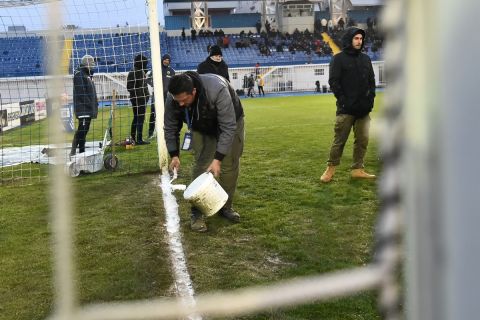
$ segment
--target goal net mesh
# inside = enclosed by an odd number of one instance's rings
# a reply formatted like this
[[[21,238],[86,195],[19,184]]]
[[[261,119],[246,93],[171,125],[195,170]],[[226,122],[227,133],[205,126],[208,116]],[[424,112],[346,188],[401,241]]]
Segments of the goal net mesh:
[[[19,2],[6,5],[3,0],[0,23],[0,184],[28,184],[46,177],[51,165],[64,165],[66,173],[73,176],[107,170],[123,173],[152,171],[158,169],[158,158],[155,137],[151,73],[151,62],[147,7],[145,1],[122,1],[95,0],[91,1],[62,1],[62,29],[59,36],[52,37],[48,28],[50,3],[33,2],[29,6]],[[47,87],[51,65],[60,67],[63,87],[59,106],[54,106]],[[48,116],[53,114],[52,108],[60,108],[60,122],[63,126],[63,145],[52,145],[49,139]],[[49,47],[55,42],[62,50],[60,61],[53,61],[47,54]],[[127,83],[128,73],[135,69],[134,60],[142,59],[142,67],[130,76],[130,89]],[[82,57],[93,57],[93,64],[88,72],[82,64]],[[53,151],[61,149],[62,157],[52,157]],[[73,81],[76,73],[78,79]]]

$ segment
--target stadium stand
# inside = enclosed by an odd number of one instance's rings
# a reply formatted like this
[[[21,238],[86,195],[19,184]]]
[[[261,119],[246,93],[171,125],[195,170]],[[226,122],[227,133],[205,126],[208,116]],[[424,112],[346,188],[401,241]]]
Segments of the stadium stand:
[[[191,24],[190,23],[190,17],[188,16],[165,16],[165,30],[178,30],[183,28],[188,29],[190,29]]]
[[[148,33],[131,33],[127,34],[99,34],[75,35],[73,43],[73,52],[71,64],[71,71],[77,68],[80,60],[86,53],[96,58],[97,72],[102,72],[106,73],[115,72],[125,72],[131,69],[134,58],[139,52],[145,53],[149,56],[150,48],[150,42]]]
[[[245,14],[223,15],[212,15],[211,19],[212,27],[213,29],[218,28],[238,28],[255,27],[256,22],[261,19],[261,15],[258,13],[247,13]]]
[[[378,11],[373,9],[367,10],[360,10],[352,9],[347,12],[347,15],[349,19],[351,19],[357,23],[365,24],[366,23],[368,18],[372,18],[378,16]]]
[[[336,29],[325,33],[319,29],[319,20],[328,18],[328,11],[317,11],[315,15],[315,29],[313,33],[300,31],[291,35],[272,32],[268,35],[264,32],[260,34],[244,33],[227,35],[231,41],[228,47],[222,49],[225,60],[230,67],[247,67],[258,62],[265,66],[316,63],[329,63],[332,54],[337,52],[334,43],[338,44],[342,32]],[[71,39],[64,39],[64,49],[72,53],[63,55],[61,63],[63,72],[71,73],[77,68],[81,57],[88,53],[97,59],[96,72],[108,73],[115,72],[125,72],[131,69],[134,56],[140,52],[150,56],[150,42],[148,33],[123,33],[109,34],[100,32],[96,34],[77,34]],[[161,54],[169,53],[172,57],[172,67],[179,70],[186,69],[193,69],[208,56],[207,48],[209,45],[222,44],[218,32],[215,37],[212,32],[205,34],[200,33],[194,41],[189,35],[183,39],[179,36],[167,36],[168,30],[190,29],[190,16],[165,16],[165,32],[160,33]],[[21,37],[8,37],[0,38],[0,77],[44,76],[46,68],[43,62],[43,47],[45,42],[41,36],[25,36]],[[219,30],[231,28],[252,28],[260,19],[260,14],[256,13],[231,15],[215,15],[211,17],[212,29]],[[370,26],[364,49],[373,61],[382,59],[382,39]],[[375,19],[378,12],[374,10],[349,10],[349,18],[357,23],[364,24]]]
[[[10,37],[0,38],[0,77],[10,77],[33,76],[43,75],[45,70],[43,59],[43,50],[45,42],[41,36],[29,36],[27,37]]]

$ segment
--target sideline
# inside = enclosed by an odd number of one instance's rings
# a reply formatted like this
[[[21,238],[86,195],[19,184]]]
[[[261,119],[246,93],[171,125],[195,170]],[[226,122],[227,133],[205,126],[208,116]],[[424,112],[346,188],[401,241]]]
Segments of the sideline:
[[[171,178],[168,172],[161,175],[161,186],[165,210],[166,220],[165,226],[166,226],[170,256],[174,273],[175,289],[176,287],[177,294],[181,299],[183,304],[189,308],[194,308],[196,305],[196,301],[194,297],[194,292],[190,276],[187,269],[186,260],[182,244],[180,229],[180,220],[178,212],[178,205],[171,186]],[[202,320],[201,316],[197,314],[188,315],[188,320]]]

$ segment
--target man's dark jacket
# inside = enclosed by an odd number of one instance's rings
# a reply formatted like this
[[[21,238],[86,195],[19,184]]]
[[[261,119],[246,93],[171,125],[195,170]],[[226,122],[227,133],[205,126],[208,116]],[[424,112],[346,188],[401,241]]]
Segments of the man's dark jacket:
[[[175,74],[175,70],[169,66],[165,66],[162,60],[162,76],[163,88],[164,98],[165,100],[168,92],[168,87],[171,77],[173,77]]]
[[[149,97],[149,93],[146,74],[148,65],[148,60],[145,56],[141,55],[136,55],[134,63],[134,69],[128,73],[127,80],[127,89],[130,94],[130,98],[144,98],[148,101]]]
[[[222,58],[222,61],[218,62],[213,61],[210,57],[207,57],[206,60],[200,63],[197,68],[197,72],[200,74],[205,74],[210,73],[219,75],[223,77],[229,82],[230,82],[228,70],[228,66]]]
[[[74,112],[77,118],[87,116],[93,119],[97,119],[98,109],[98,101],[95,86],[91,78],[91,74],[88,68],[84,67],[80,67],[74,74],[73,85]]]
[[[342,52],[335,55],[330,63],[329,80],[330,87],[337,99],[337,115],[342,114],[349,114],[360,118],[369,114],[372,110],[375,96],[375,80],[373,68],[370,58],[365,54],[361,52],[364,43],[363,41],[361,50],[357,50],[352,47],[352,39],[357,34],[362,34],[365,42],[365,31],[356,27],[351,27],[346,30],[342,38]]]
[[[170,80],[175,74],[175,70],[169,66],[165,66],[163,63],[163,59],[162,62],[162,75],[163,93],[164,99],[165,101],[168,93],[168,87]],[[155,86],[153,84],[153,72],[148,72],[147,75],[147,82],[151,87]],[[150,102],[154,103],[154,94],[152,91],[152,101]]]

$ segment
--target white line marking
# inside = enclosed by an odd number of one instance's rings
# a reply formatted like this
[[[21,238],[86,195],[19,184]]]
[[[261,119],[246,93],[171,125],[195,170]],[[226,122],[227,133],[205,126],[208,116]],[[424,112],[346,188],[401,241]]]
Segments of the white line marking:
[[[161,185],[163,196],[166,219],[166,226],[168,237],[168,242],[174,274],[175,287],[178,295],[186,306],[193,307],[197,304],[194,297],[194,292],[189,273],[187,267],[181,239],[180,226],[180,220],[178,212],[178,205],[175,197],[172,192],[171,178],[167,172],[161,176]],[[193,320],[202,320],[201,316],[196,314],[188,315],[188,319]]]

